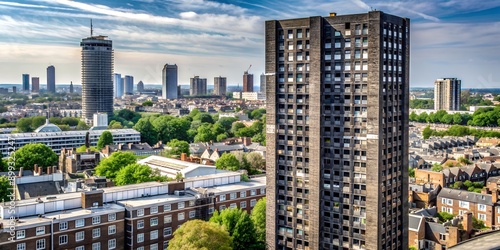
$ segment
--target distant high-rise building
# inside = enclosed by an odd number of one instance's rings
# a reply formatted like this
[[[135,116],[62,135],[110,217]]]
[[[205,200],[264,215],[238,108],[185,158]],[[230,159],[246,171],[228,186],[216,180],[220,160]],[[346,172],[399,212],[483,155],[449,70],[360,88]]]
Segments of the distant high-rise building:
[[[242,92],[253,92],[253,74],[249,74],[248,71],[245,71],[243,77],[243,88]]]
[[[32,85],[31,92],[36,93],[38,93],[40,91],[39,84],[39,77],[32,77],[31,79]]]
[[[227,78],[225,77],[217,76],[219,77],[214,77],[214,95],[223,96],[227,95],[226,94],[227,84]]]
[[[408,249],[408,180],[409,72],[410,24],[408,19],[386,14],[380,11],[371,11],[367,13],[337,16],[334,12],[328,17],[310,17],[280,21],[274,20],[265,22],[266,88],[267,92],[266,133],[267,202],[266,213],[266,245],[271,249],[347,249],[398,250]]]
[[[179,95],[178,94],[178,68],[176,64],[165,64],[163,69],[162,72],[162,98],[165,99],[177,99]]]
[[[264,94],[265,96],[266,90],[266,76],[263,72],[260,76],[260,92]]]
[[[108,40],[106,36],[93,36],[92,31],[91,32],[91,36],[83,39],[80,45],[82,48],[82,65],[81,69],[82,79],[82,117],[86,122],[90,124],[94,114],[104,112],[111,116],[113,112],[113,52],[112,41]]]
[[[70,93],[74,93],[74,87],[72,81],[70,83],[69,91]]]
[[[144,92],[144,83],[141,81],[139,81],[137,85],[137,92]]]
[[[13,86],[12,89],[12,93],[15,93],[13,94],[17,93],[17,87]]]
[[[126,75],[124,79],[125,79],[124,84],[124,94],[127,95],[133,95],[134,91],[134,81],[133,76]]]
[[[51,93],[55,93],[56,92],[55,79],[55,67],[51,65],[52,66],[47,67],[47,92]]]
[[[22,77],[22,90],[24,91],[28,91],[29,93],[30,89],[30,75],[28,74],[23,74]]]
[[[434,91],[434,110],[445,110],[449,111],[460,110],[461,100],[461,81],[456,78],[445,78],[441,79],[437,79],[435,82]]]
[[[205,95],[207,94],[207,79],[205,78],[199,78],[199,76],[194,76],[194,78],[190,78],[190,96],[194,96]]]
[[[115,73],[114,76],[113,81],[114,79],[114,91],[115,95],[114,96],[115,98],[119,98],[123,96],[124,94],[124,80],[121,76],[121,74],[119,74]]]

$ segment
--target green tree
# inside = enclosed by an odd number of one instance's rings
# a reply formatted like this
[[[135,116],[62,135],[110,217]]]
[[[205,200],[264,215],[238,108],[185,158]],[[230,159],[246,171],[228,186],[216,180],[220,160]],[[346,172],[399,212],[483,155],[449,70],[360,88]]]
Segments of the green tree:
[[[453,184],[453,188],[456,189],[462,189],[462,188],[464,185],[462,181],[457,181]]]
[[[246,127],[243,123],[239,122],[236,122],[232,124],[231,131],[231,132],[234,136],[238,130],[239,131],[241,129]]]
[[[251,213],[251,217],[254,225],[256,236],[257,242],[262,243],[260,244],[265,244],[266,232],[266,197],[264,197],[259,200],[258,200]]]
[[[459,157],[457,160],[460,164],[466,166],[464,165],[469,165],[473,163],[470,161],[470,160],[463,157]]]
[[[61,119],[61,123],[64,124],[65,124],[72,127],[77,126],[79,122],[79,119],[77,118],[69,117],[65,117]]]
[[[32,118],[32,123],[31,128],[34,130],[39,127],[45,124],[46,122],[46,117],[44,116],[36,116]]]
[[[452,220],[454,216],[452,216],[454,215],[446,212],[438,212],[437,216],[440,222],[443,223],[447,221]]]
[[[12,194],[13,190],[12,191],[12,186],[7,176],[0,176],[0,201],[9,201],[12,199],[8,196]]]
[[[479,221],[476,217],[472,216],[472,224],[473,228],[479,230],[486,229],[487,227],[484,222],[485,221],[480,220]]]
[[[58,125],[63,124],[61,121],[63,120],[59,117],[50,117],[49,120],[50,123]]]
[[[16,127],[19,133],[27,132],[31,132],[34,130],[31,125],[32,124],[31,119],[32,118],[20,118],[16,123]]]
[[[166,151],[165,156],[170,157],[175,156],[179,156],[183,153],[186,153],[188,157],[190,155],[189,144],[188,142],[175,139],[174,139],[169,142],[168,143],[167,145],[170,149]]]
[[[70,126],[65,124],[59,124],[61,125],[57,125],[61,130],[62,131],[67,131],[71,130]]]
[[[463,120],[462,115],[460,113],[457,113],[453,114],[453,124],[460,125],[462,124]]]
[[[199,120],[202,123],[209,123],[213,124],[214,123],[213,119],[211,115],[207,113],[203,113],[199,112],[196,116],[193,117],[193,121]]]
[[[195,219],[197,220],[190,220],[182,224],[174,233],[173,237],[169,242],[168,250],[184,250],[188,249],[193,250],[210,250],[214,249],[221,250],[232,250],[232,240],[228,232],[223,227],[216,223],[208,222]]]
[[[166,177],[155,173],[149,166],[136,163],[132,163],[120,169],[116,175],[115,182],[117,186],[132,184],[136,184],[145,182],[156,181],[166,181],[167,179]]]
[[[240,169],[240,163],[234,154],[228,153],[224,153],[216,162],[215,164],[217,169],[221,169],[225,170],[236,171]]]
[[[109,129],[121,129],[123,128],[123,124],[122,126],[121,122],[114,120],[110,122],[108,126]]]
[[[8,165],[7,161],[1,158],[0,159],[0,172],[6,172],[10,171],[8,169]]]
[[[33,170],[35,164],[38,164],[39,167],[44,167],[53,166],[58,163],[58,157],[56,153],[52,151],[53,150],[44,144],[38,143],[36,144],[28,144],[20,148],[15,151],[15,157],[9,158],[10,164],[15,166],[15,169],[19,169],[21,166],[25,170]]]
[[[99,176],[104,176],[108,178],[114,179],[120,169],[126,166],[131,164],[136,163],[136,158],[133,153],[129,152],[118,151],[111,154],[110,157],[103,159],[95,169],[96,175]]]
[[[237,119],[233,117],[222,117],[216,122],[216,126],[218,123],[222,128],[224,131],[229,132],[231,129],[233,123],[237,121]]]
[[[150,121],[150,118],[146,117],[144,118],[139,119],[139,121],[134,125],[134,129],[141,133],[141,142],[145,142],[152,146],[156,144],[158,141],[158,135]]]
[[[212,128],[213,125],[209,123],[204,123],[197,129],[197,133],[193,140],[196,142],[204,142],[215,141],[217,138],[215,134],[213,133]]]
[[[85,130],[89,129],[89,126],[83,121],[79,121],[76,127],[76,130]]]
[[[243,250],[255,248],[256,238],[253,222],[249,214],[244,210],[235,208],[233,209],[225,209],[220,212],[215,211],[213,215],[210,219],[210,222],[213,222],[223,226],[229,233],[232,238],[233,248],[235,250]]]
[[[261,170],[265,170],[265,160],[262,155],[256,152],[249,152],[245,157],[251,171],[249,171],[250,174],[257,173]]]
[[[409,246],[409,250],[417,250],[419,249],[415,246]]]
[[[265,113],[266,113],[266,109],[262,108],[263,109],[257,109],[253,110],[250,114],[250,118],[256,120],[260,120]]]
[[[422,135],[424,139],[427,139],[432,135],[433,131],[430,127],[430,125],[429,125],[425,127],[422,132]]]
[[[153,102],[149,100],[144,102],[143,101],[142,106],[153,106]]]
[[[443,166],[440,164],[436,163],[432,166],[431,171],[437,172],[441,172],[443,170]]]
[[[76,152],[83,153],[81,152],[85,152],[87,151],[87,147],[85,145],[81,145],[83,146],[76,148]],[[96,147],[91,147],[93,146],[89,147],[89,149],[93,152],[98,152],[99,150],[98,151]]]
[[[418,121],[418,116],[413,110],[409,116],[409,120],[412,121]]]
[[[407,168],[410,170],[408,170],[409,172],[409,177],[415,178],[415,169],[411,167]]]
[[[194,109],[190,111],[189,116],[189,117],[193,118],[200,113],[201,113],[198,109]]]
[[[97,149],[100,150],[106,146],[106,145],[110,145],[113,144],[113,138],[112,133],[106,130],[100,136],[97,143]]]

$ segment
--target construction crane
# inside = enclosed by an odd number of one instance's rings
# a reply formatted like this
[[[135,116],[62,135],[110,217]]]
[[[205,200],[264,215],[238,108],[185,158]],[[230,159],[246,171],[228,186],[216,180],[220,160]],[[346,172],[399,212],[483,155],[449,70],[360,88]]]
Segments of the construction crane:
[[[245,72],[246,75],[248,72],[252,66],[251,63],[250,65],[246,71]]]

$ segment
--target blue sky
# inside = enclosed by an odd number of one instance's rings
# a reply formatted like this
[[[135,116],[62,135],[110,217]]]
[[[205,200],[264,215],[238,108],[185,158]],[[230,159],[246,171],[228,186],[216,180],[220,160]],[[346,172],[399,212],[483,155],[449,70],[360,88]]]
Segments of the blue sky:
[[[141,80],[146,84],[160,84],[162,66],[166,63],[179,65],[179,83],[188,83],[190,77],[197,75],[205,77],[211,85],[215,76],[226,76],[230,84],[242,83],[242,72],[252,65],[250,72],[260,76],[264,69],[264,20],[313,16],[327,16],[329,12],[336,12],[340,15],[365,12],[372,8],[411,19],[411,86],[431,86],[436,78],[459,77],[464,87],[500,87],[500,1],[496,0],[372,0],[225,0],[214,1],[202,0],[50,0],[0,0],[0,83],[20,83],[22,73],[29,73],[33,76],[39,76],[42,84],[46,82],[46,67],[53,64],[56,68],[56,82],[80,84],[80,40],[90,34],[89,19],[93,19],[95,34],[107,35],[113,41],[115,50],[115,72],[134,76],[136,82]]]

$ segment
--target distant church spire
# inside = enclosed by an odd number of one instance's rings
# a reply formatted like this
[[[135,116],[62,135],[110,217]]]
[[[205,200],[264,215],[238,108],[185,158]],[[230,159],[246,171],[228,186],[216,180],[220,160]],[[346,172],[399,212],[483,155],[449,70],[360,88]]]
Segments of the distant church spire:
[[[93,28],[92,19],[90,19],[90,36],[93,37]]]

